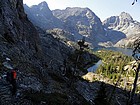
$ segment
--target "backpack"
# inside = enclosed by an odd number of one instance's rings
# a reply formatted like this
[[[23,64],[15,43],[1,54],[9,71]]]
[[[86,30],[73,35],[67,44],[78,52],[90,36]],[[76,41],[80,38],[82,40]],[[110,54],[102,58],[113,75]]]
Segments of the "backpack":
[[[15,70],[12,70],[11,75],[12,73],[12,79],[16,79],[16,77],[17,75]]]
[[[12,80],[16,79],[16,77],[17,75],[15,70],[10,71],[12,72],[7,72],[6,80],[11,83],[12,81]]]

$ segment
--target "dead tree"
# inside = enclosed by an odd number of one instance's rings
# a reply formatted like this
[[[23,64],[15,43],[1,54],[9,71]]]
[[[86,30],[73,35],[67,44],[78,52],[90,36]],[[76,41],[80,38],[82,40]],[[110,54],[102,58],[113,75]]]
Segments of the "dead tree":
[[[132,5],[136,4],[134,3],[137,2],[137,0],[134,0],[132,4]]]
[[[80,39],[77,44],[79,45],[81,51],[85,50],[84,49],[84,48],[88,48],[88,44],[85,44],[85,37],[83,37],[81,41]]]
[[[135,77],[133,85],[133,88],[130,94],[129,100],[128,101],[128,105],[133,105],[134,101],[134,97],[137,85],[138,75],[139,77],[140,65],[140,37],[136,40],[135,40],[134,44],[134,48],[132,56],[133,56],[136,61],[138,65],[137,69],[135,71]]]
[[[88,48],[88,44],[85,43],[85,37],[83,37],[81,41],[80,39],[77,43],[79,46],[79,50],[76,58],[75,69],[75,73],[77,70],[77,68],[80,57],[83,52],[84,49],[87,48]]]

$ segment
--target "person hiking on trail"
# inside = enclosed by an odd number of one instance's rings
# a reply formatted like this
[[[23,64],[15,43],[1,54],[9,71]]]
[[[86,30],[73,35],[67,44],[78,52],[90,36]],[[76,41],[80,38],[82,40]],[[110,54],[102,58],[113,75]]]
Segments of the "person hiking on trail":
[[[15,95],[17,90],[16,78],[17,74],[16,71],[17,69],[16,68],[11,70],[10,69],[10,73],[8,70],[7,74],[6,79],[12,86],[12,95]]]
[[[10,83],[12,86],[12,95],[15,95],[17,90],[16,79],[16,75],[17,77],[16,70],[18,69],[15,68],[14,70],[12,64],[11,63],[11,59],[7,57],[6,58],[5,60],[7,60],[1,64],[5,65],[3,66],[6,67],[7,71],[8,69],[6,76],[5,74],[6,80],[6,81]]]

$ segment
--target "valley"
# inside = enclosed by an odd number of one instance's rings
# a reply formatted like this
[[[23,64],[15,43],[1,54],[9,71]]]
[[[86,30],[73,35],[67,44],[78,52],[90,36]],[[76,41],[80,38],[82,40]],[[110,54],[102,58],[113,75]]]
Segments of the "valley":
[[[68,7],[63,10],[57,9],[52,11],[50,10],[48,4],[45,2],[40,3],[40,4],[29,7],[26,5],[24,5],[25,11],[28,15],[27,15],[30,20],[31,21],[32,21],[35,26],[40,27],[44,30],[45,30],[49,33],[53,34],[55,37],[56,33],[61,40],[61,36],[69,41],[76,42],[84,37],[85,37],[87,44],[88,42],[91,48],[102,46],[105,47],[121,47],[125,46],[126,47],[130,47],[140,34],[140,23],[137,21],[132,19],[134,18],[129,14],[125,12],[120,13],[120,15],[116,16],[112,16],[101,22],[100,17],[97,16],[93,11],[88,8],[72,7],[74,8]]]
[[[90,9],[87,7],[68,7],[64,9],[59,9],[51,10],[45,1],[30,7],[24,4],[23,5],[23,0],[0,0],[0,105],[127,105],[139,105],[140,101],[139,70],[140,67],[139,62],[139,56],[135,56],[135,61],[131,53],[140,53],[139,30],[140,23],[134,20],[130,14],[123,12],[118,16],[112,16],[103,21]],[[138,42],[133,45],[133,42],[137,39]],[[92,66],[96,66],[93,71]],[[130,103],[130,99],[134,99]],[[136,59],[138,63],[135,63]],[[11,73],[11,76],[8,74]]]

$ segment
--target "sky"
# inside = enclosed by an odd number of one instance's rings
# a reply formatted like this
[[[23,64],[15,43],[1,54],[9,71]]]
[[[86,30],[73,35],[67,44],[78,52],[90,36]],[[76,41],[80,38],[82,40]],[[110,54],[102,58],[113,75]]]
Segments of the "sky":
[[[67,7],[85,7],[83,8],[87,7],[93,11],[101,20],[102,21],[111,16],[116,16],[120,15],[121,12],[126,12],[130,14],[133,18],[133,19],[139,21],[140,23],[140,0],[133,5],[131,5],[134,0],[23,0],[23,3],[28,5],[29,6],[36,5],[43,1],[46,1],[47,2],[49,7],[51,10],[58,9],[65,9]]]

